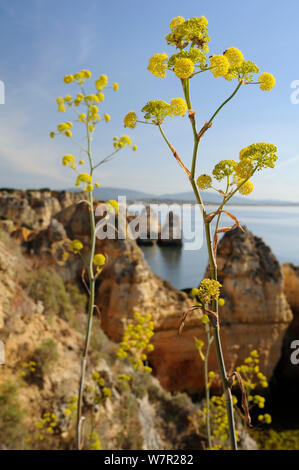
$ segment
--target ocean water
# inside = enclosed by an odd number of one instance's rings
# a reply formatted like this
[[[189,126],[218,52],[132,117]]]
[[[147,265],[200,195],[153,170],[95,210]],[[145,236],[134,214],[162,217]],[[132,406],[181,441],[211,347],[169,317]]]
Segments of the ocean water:
[[[173,210],[182,216],[182,226],[184,234],[188,234],[196,225],[198,229],[195,243],[190,243],[190,237],[185,240],[182,248],[172,247],[146,246],[142,248],[146,260],[153,271],[161,277],[167,280],[174,286],[179,289],[197,286],[203,277],[207,264],[208,257],[205,245],[202,239],[203,230],[199,213],[196,221],[194,211],[184,213],[180,206]],[[227,206],[227,210],[237,216],[240,222],[256,235],[262,238],[271,249],[280,263],[289,262],[299,265],[299,207],[291,206],[232,206]],[[232,225],[233,221],[223,215],[222,226]],[[166,208],[160,212],[160,220],[163,225],[167,212]],[[212,212],[217,207],[209,206],[207,211]]]

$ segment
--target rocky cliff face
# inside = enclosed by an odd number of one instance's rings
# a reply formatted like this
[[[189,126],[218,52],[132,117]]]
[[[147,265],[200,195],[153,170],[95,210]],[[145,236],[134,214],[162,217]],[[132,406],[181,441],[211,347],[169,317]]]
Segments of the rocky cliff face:
[[[141,251],[133,240],[98,240],[96,249],[109,255],[109,263],[98,285],[96,301],[102,313],[102,323],[104,331],[113,339],[119,340],[125,323],[137,311],[151,314],[154,320],[156,333],[153,339],[155,350],[150,357],[152,367],[161,384],[168,390],[186,390],[194,392],[203,386],[203,372],[202,363],[194,346],[194,337],[205,339],[204,332],[197,315],[193,314],[187,322],[183,336],[178,336],[178,326],[182,313],[192,306],[192,301],[186,294],[175,289],[168,283],[152,273],[145,261]],[[226,234],[220,242],[218,254],[219,279],[223,286],[222,291],[226,303],[221,312],[221,330],[228,371],[233,371],[237,365],[241,363],[252,349],[259,349],[261,356],[261,368],[269,379],[279,358],[283,335],[292,317],[291,312],[283,292],[283,280],[280,266],[269,248],[258,238],[249,232],[243,233],[237,229]],[[70,238],[78,238],[88,245],[88,214],[85,205],[76,205],[68,208],[56,215],[57,220],[62,224]],[[211,352],[210,367],[214,370],[218,370],[215,354]]]
[[[299,353],[295,352],[299,350],[299,267],[291,264],[283,264],[282,269],[284,280],[284,291],[292,311],[293,315],[293,319],[289,325],[284,336],[282,345],[281,356],[279,361],[275,369],[270,385],[272,406],[275,414],[280,423],[287,425],[291,423],[298,423],[299,417],[299,411],[297,403],[299,388]],[[294,355],[293,361],[292,354]]]
[[[82,194],[63,191],[37,190],[28,191],[18,190],[0,190],[0,219],[8,219],[14,222],[18,228],[22,226],[32,230],[42,230],[48,227],[53,216],[55,214],[64,208],[82,199]]]
[[[26,282],[20,283],[24,269],[27,275],[35,271],[30,262],[20,254],[16,255],[17,245],[9,247],[8,238],[5,243],[0,242],[0,340],[4,342],[5,354],[5,364],[1,364],[0,385],[0,450],[13,449],[74,449],[74,418],[67,418],[65,412],[73,397],[77,395],[80,370],[80,358],[84,339],[82,333],[86,319],[85,315],[76,317],[77,328],[55,315],[50,318],[45,314],[43,302],[34,302],[26,290]],[[151,375],[136,377],[133,389],[123,389],[118,377],[118,373],[133,374],[132,369],[115,358],[117,345],[113,343],[98,329],[92,338],[86,377],[87,387],[93,386],[91,375],[95,371],[105,377],[106,385],[111,391],[111,397],[95,407],[93,417],[101,442],[103,449],[197,449],[201,447],[201,439],[189,427],[188,416],[197,410],[187,395],[172,396],[161,388],[158,382]],[[45,369],[45,352],[36,352],[45,340],[57,344],[57,350],[50,366]],[[40,423],[45,412],[56,414],[56,425],[52,435],[48,433],[33,423]],[[87,388],[84,398],[84,413],[89,423],[92,403],[92,395]],[[32,360],[36,362],[31,372],[26,365]],[[10,391],[17,390],[17,396]],[[87,433],[90,425],[86,424]],[[9,394],[3,390],[10,390]]]
[[[155,375],[166,390],[187,390],[193,392],[198,391],[203,385],[203,369],[201,360],[194,346],[194,337],[206,339],[198,315],[191,313],[182,336],[178,336],[178,328],[182,313],[193,305],[192,299],[152,273],[145,261],[141,250],[133,240],[106,240],[97,240],[97,250],[108,255],[109,261],[97,285],[96,302],[101,311],[103,328],[110,338],[119,341],[125,324],[138,311],[151,314],[155,324],[155,335],[153,339],[155,350],[151,355],[150,359]],[[258,349],[261,356],[261,368],[269,379],[279,358],[283,335],[292,318],[291,312],[283,292],[283,280],[280,266],[269,248],[258,238],[249,232],[243,233],[237,229],[226,233],[219,244],[218,257],[219,279],[222,284],[222,294],[227,304],[220,310],[221,324],[221,332],[228,371],[233,371],[244,359],[252,349]],[[26,244],[31,251],[53,263],[59,261],[59,251],[63,252],[66,236],[70,239],[79,238],[87,248],[89,243],[89,221],[87,205],[81,203],[69,205],[55,214],[45,228],[33,236]],[[81,258],[77,257],[64,264],[56,267],[66,280],[80,280],[82,269]],[[217,362],[213,350],[210,357],[210,368],[217,371]]]

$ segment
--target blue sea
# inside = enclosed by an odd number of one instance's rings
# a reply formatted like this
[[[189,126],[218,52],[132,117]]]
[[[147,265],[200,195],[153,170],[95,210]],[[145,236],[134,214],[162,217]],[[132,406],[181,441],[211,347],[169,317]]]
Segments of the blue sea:
[[[227,210],[236,216],[242,225],[259,237],[270,247],[280,263],[289,262],[299,265],[299,207],[295,206],[232,206],[227,206]],[[183,213],[182,225],[184,236],[190,232],[190,227],[198,226],[197,240],[193,245],[186,239],[182,248],[172,247],[146,246],[142,247],[145,258],[152,270],[161,277],[167,280],[178,289],[188,288],[198,286],[204,274],[206,268],[208,257],[203,239],[203,232],[199,213],[196,221],[194,210],[189,214]],[[224,215],[221,226],[228,226],[234,222]],[[163,225],[167,212],[166,208],[160,215],[160,220]],[[208,212],[212,212],[216,207],[208,206]],[[182,214],[179,207],[174,211]]]

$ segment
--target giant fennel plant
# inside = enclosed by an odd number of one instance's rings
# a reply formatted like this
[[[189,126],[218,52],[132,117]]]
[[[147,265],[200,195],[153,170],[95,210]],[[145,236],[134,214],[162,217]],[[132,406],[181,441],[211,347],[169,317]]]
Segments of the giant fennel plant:
[[[80,382],[79,386],[76,423],[76,444],[78,449],[82,449],[83,437],[82,426],[84,419],[82,412],[82,406],[89,347],[92,329],[92,324],[95,307],[95,285],[107,262],[106,256],[101,253],[96,253],[96,227],[93,192],[95,187],[99,187],[99,183],[95,179],[95,171],[103,164],[109,161],[123,148],[130,147],[135,151],[138,147],[132,144],[130,137],[126,135],[113,138],[112,152],[100,161],[96,160],[93,153],[93,139],[97,126],[110,122],[110,115],[103,111],[106,90],[110,88],[115,92],[120,88],[116,82],[109,86],[107,77],[104,73],[95,80],[92,92],[87,91],[88,81],[91,77],[91,72],[87,70],[82,70],[78,73],[66,75],[63,80],[66,85],[74,84],[77,88],[75,95],[67,95],[56,99],[59,112],[64,113],[68,111],[73,113],[74,121],[65,121],[57,124],[57,130],[50,133],[51,139],[57,135],[64,136],[72,141],[77,146],[79,154],[77,158],[72,154],[67,154],[62,157],[62,164],[74,171],[77,187],[83,190],[83,198],[82,202],[87,204],[89,213],[90,227],[90,246],[86,248],[87,254],[83,255],[84,247],[81,240],[72,240],[69,251],[76,255],[80,255],[85,265],[88,276],[88,280],[84,282],[89,297],[87,322],[85,340],[82,356]],[[111,200],[106,204],[107,214],[118,212],[118,201]],[[83,126],[83,139],[75,139],[73,135],[73,128],[79,125]]]
[[[264,72],[254,79],[259,72],[258,66],[250,60],[246,60],[240,50],[235,47],[229,47],[224,53],[208,56],[209,50],[208,21],[204,16],[187,19],[180,17],[174,18],[170,24],[170,31],[165,37],[167,44],[176,48],[176,52],[169,57],[167,53],[159,53],[152,56],[149,61],[148,70],[156,77],[164,79],[167,73],[172,73],[179,79],[184,97],[173,98],[169,103],[163,100],[149,100],[142,109],[144,119],[139,119],[135,111],[131,111],[124,117],[124,123],[127,128],[135,128],[137,123],[149,124],[155,126],[190,182],[204,222],[206,243],[209,257],[210,278],[202,281],[200,288],[194,293],[195,303],[193,309],[199,309],[207,320],[208,345],[214,340],[224,393],[231,448],[237,449],[233,403],[231,389],[233,381],[227,374],[222,350],[219,323],[218,305],[221,286],[217,279],[217,266],[216,257],[218,234],[227,231],[236,226],[241,227],[236,217],[223,208],[238,191],[243,195],[249,194],[255,189],[251,179],[255,173],[266,168],[273,168],[277,159],[277,146],[267,143],[252,143],[240,151],[238,160],[222,160],[216,164],[210,175],[204,174],[196,175],[197,158],[199,144],[204,135],[212,125],[219,112],[238,92],[244,86],[255,85],[264,91],[269,91],[275,86],[275,78],[269,73]],[[228,82],[236,81],[236,86],[232,94],[219,106],[208,120],[198,129],[196,121],[196,113],[191,103],[190,84],[196,82],[202,73],[210,73],[212,78],[223,78]],[[173,145],[168,139],[164,130],[164,124],[167,118],[186,115],[189,117],[194,140],[191,167],[187,167]],[[214,212],[209,213],[203,202],[201,192],[211,188],[221,195],[222,201]],[[235,222],[229,227],[219,227],[223,212]],[[211,222],[216,219],[216,226],[214,236],[212,236]]]

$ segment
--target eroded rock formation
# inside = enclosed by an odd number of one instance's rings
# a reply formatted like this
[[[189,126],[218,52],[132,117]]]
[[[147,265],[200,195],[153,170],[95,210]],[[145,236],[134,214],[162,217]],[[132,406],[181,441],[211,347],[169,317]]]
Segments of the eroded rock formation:
[[[140,250],[132,240],[98,240],[96,249],[109,255],[109,263],[98,285],[96,301],[102,313],[103,329],[111,338],[119,340],[126,321],[133,316],[134,312],[151,313],[155,324],[156,333],[153,339],[155,350],[149,358],[155,374],[166,389],[197,391],[203,384],[203,372],[202,363],[194,346],[194,337],[205,339],[204,331],[196,314],[191,315],[186,324],[183,336],[178,336],[178,326],[182,313],[192,305],[192,300],[184,293],[175,289],[167,282],[162,280],[149,269]],[[258,349],[261,356],[261,368],[269,379],[279,358],[283,335],[292,317],[291,312],[283,292],[283,279],[279,264],[269,248],[260,239],[249,232],[234,230],[225,235],[219,245],[218,257],[219,279],[223,286],[222,293],[227,302],[221,311],[221,332],[228,371],[232,372],[238,364],[242,363],[252,349]],[[64,226],[70,238],[76,237],[88,244],[88,214],[84,205],[69,207],[56,216]],[[210,358],[210,368],[217,371],[217,363],[214,350]]]
[[[205,334],[197,313],[191,314],[187,322],[182,337],[177,334],[182,313],[193,305],[192,299],[186,294],[176,289],[153,273],[146,263],[142,252],[134,240],[97,240],[97,250],[108,255],[108,263],[97,284],[96,301],[102,316],[102,327],[111,339],[119,341],[126,323],[137,311],[151,314],[154,320],[156,333],[153,339],[155,350],[150,357],[152,367],[161,384],[168,390],[187,390],[193,392],[198,391],[203,385],[203,371],[202,362],[194,346],[194,336],[205,340]],[[258,238],[249,232],[243,233],[237,229],[226,234],[219,244],[218,257],[219,279],[222,284],[222,295],[227,302],[220,312],[223,347],[228,371],[232,372],[244,359],[252,349],[258,349],[261,356],[261,368],[269,379],[279,358],[284,333],[292,318],[291,312],[283,292],[283,279],[280,266],[269,248]],[[26,243],[28,248],[50,262],[54,262],[56,256],[48,257],[57,249],[63,251],[66,240],[76,238],[82,241],[88,251],[89,237],[89,225],[88,206],[83,203],[66,206],[51,218],[47,226]],[[81,259],[77,256],[70,259],[65,265],[56,267],[66,280],[80,280],[82,271]],[[217,362],[213,349],[210,358],[210,368],[217,371]]]

